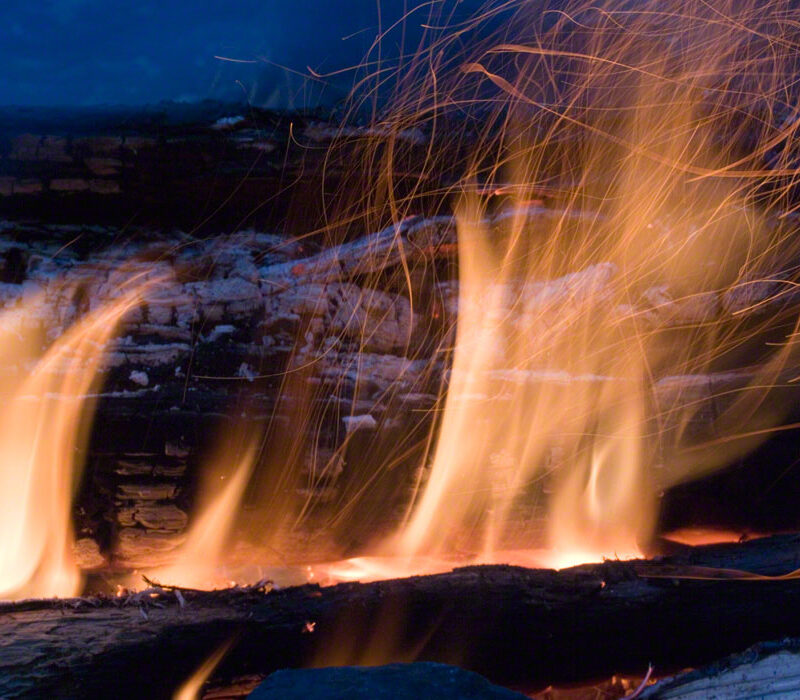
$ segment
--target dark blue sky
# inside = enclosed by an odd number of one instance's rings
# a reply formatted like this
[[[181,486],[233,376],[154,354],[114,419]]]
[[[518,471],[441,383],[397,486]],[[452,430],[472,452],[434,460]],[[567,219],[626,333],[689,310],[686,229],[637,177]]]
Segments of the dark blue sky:
[[[248,99],[260,106],[301,107],[319,99],[321,89],[324,101],[332,101],[342,95],[352,77],[343,76],[325,83],[305,79],[273,63],[304,73],[307,65],[319,71],[342,69],[360,62],[379,29],[377,0],[0,0],[0,104],[47,105],[145,104],[161,100]],[[380,0],[384,28],[408,10],[422,4],[424,0]],[[406,26],[408,42],[416,42],[429,8],[424,7],[410,15]],[[462,12],[474,10],[483,0],[444,0],[444,4],[457,4]],[[392,53],[401,38],[398,29],[384,43],[385,52]],[[443,6],[441,0],[424,4]],[[217,56],[251,63],[226,61]]]

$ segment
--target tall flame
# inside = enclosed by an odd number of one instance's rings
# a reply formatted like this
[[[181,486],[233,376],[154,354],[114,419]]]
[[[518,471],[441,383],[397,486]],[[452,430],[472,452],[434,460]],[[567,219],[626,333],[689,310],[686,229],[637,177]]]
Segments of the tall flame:
[[[662,415],[654,387],[657,379],[703,374],[751,330],[719,313],[719,298],[769,270],[785,241],[766,232],[764,211],[777,203],[766,194],[774,175],[760,167],[763,145],[747,153],[720,135],[772,133],[772,144],[785,142],[792,134],[759,115],[794,59],[772,33],[782,31],[778,9],[724,3],[724,10],[690,2],[685,12],[672,2],[629,7],[576,5],[554,13],[552,27],[539,30],[528,44],[501,43],[478,51],[450,92],[438,75],[437,96],[445,105],[465,94],[486,105],[489,116],[461,185],[456,188],[459,250],[459,290],[457,332],[443,418],[429,475],[391,547],[405,556],[470,552],[488,561],[506,542],[548,545],[543,561],[557,566],[605,557],[634,556],[652,536],[657,514],[655,475],[660,489],[725,464],[733,451],[706,450],[689,464],[675,456],[693,442],[686,429],[698,407],[683,398]],[[714,424],[742,452],[756,443],[737,438],[751,425],[775,425],[781,410],[766,410],[764,400],[794,350],[789,343],[766,360],[740,400],[731,402]],[[551,213],[531,205],[539,184],[550,181],[563,186],[564,209]],[[547,515],[546,532],[511,532],[513,524],[542,522],[524,515],[537,508]],[[684,340],[671,339],[658,327],[670,313],[672,326],[683,326]],[[767,85],[738,76],[741,66],[759,67]],[[505,209],[492,211],[483,192],[505,193]],[[743,31],[753,23],[763,23],[764,34]]]
[[[0,598],[11,599],[40,596],[71,596],[79,592],[83,580],[72,556],[71,498],[81,469],[81,453],[85,447],[93,402],[88,395],[96,384],[103,357],[102,349],[112,337],[117,321],[140,300],[141,287],[136,287],[84,318],[62,335],[32,367],[27,377],[2,376],[0,390],[6,397],[0,410],[0,530]],[[3,366],[36,358],[42,338],[19,323],[19,313],[9,312],[0,318],[3,335],[1,353]],[[21,312],[32,311],[38,301],[26,300]]]
[[[640,2],[500,2],[476,21],[502,19],[502,31],[484,43],[473,25],[434,39],[428,51],[411,59],[399,96],[379,132],[391,136],[364,154],[375,186],[355,193],[367,222],[455,206],[458,232],[458,315],[454,347],[439,348],[452,356],[431,464],[425,464],[403,524],[376,556],[314,568],[336,579],[380,577],[440,568],[454,558],[497,562],[509,548],[547,548],[537,562],[557,566],[606,557],[636,556],[655,532],[658,491],[715,469],[757,445],[782,418],[783,407],[773,398],[794,359],[799,322],[783,309],[788,341],[777,348],[760,342],[757,369],[726,396],[695,397],[694,388],[718,368],[740,367],[739,346],[770,328],[770,320],[742,318],[749,304],[771,304],[796,283],[797,271],[782,269],[799,248],[780,222],[798,175],[795,135],[800,123],[794,95],[799,24],[784,2],[664,0]],[[313,366],[297,348],[303,372],[290,371],[284,381],[287,396],[295,432],[270,443],[273,469],[260,469],[254,480],[263,511],[259,523],[299,523],[312,508],[289,503],[302,479],[302,434],[324,421],[314,398]],[[247,453],[223,492],[211,488],[208,504],[184,548],[184,569],[217,562],[251,468]],[[433,145],[427,152],[421,178],[400,196],[400,130],[423,125],[434,131],[467,122],[457,160],[442,167],[453,187],[424,192],[425,183],[439,169]],[[344,522],[383,465],[369,464],[354,496],[333,520]],[[309,479],[317,484],[337,469],[346,445]],[[695,417],[713,402],[712,429],[697,437]],[[410,291],[414,276],[399,242],[403,276]],[[557,195],[552,209],[535,204],[542,189]],[[300,334],[310,345],[320,329],[311,325]],[[410,327],[404,361],[415,353]],[[354,405],[369,395],[357,387],[352,396]],[[385,284],[384,272],[363,283]],[[761,294],[759,285],[779,290]]]
[[[243,426],[226,436],[218,445],[203,467],[197,512],[186,538],[180,547],[173,563],[149,572],[150,576],[161,582],[188,587],[207,588],[230,584],[222,574],[227,558],[226,548],[236,524],[240,505],[257,458],[260,445],[259,431],[252,427]]]
[[[514,230],[488,232],[480,223],[480,210],[462,210],[459,217],[460,287],[458,327],[451,379],[429,481],[397,543],[404,554],[470,552],[488,557],[505,541],[514,510],[542,499],[542,485],[546,483],[556,491],[550,505],[550,543],[556,552],[580,550],[580,559],[593,559],[603,555],[635,555],[638,541],[649,537],[654,518],[645,486],[641,442],[644,429],[643,360],[636,347],[621,349],[615,339],[621,321],[614,283],[619,274],[614,263],[596,265],[546,283],[537,282],[530,244]],[[565,474],[548,475],[554,452],[567,467]]]

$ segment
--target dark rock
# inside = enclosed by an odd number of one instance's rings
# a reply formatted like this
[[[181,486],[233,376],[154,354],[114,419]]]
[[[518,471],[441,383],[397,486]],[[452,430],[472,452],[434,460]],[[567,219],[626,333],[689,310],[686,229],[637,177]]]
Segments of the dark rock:
[[[494,685],[478,674],[452,666],[436,663],[421,662],[408,664],[393,664],[376,667],[335,667],[316,669],[283,670],[273,673],[248,696],[253,700],[333,700],[337,699],[346,700],[417,700],[422,697],[431,700],[464,700],[471,699],[520,700],[526,696],[505,688]]]

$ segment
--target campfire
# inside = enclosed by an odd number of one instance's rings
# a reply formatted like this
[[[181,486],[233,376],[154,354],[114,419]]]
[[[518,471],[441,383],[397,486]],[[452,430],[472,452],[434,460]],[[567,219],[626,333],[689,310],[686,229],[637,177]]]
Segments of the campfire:
[[[798,691],[800,520],[797,516],[799,261],[796,208],[798,97],[795,82],[800,13],[786,2],[537,2],[494,3],[466,23],[429,22],[424,43],[389,67],[395,91],[368,60],[343,117],[219,110],[183,125],[93,123],[67,137],[9,127],[10,152],[0,163],[4,213],[0,294],[0,522],[0,621],[4,634],[0,695],[241,697],[279,669],[410,664],[384,673],[443,673],[433,662],[457,665],[532,697],[634,697],[682,698],[732,684],[735,698],[767,687],[793,698]],[[308,681],[298,672],[266,681],[298,688]]]

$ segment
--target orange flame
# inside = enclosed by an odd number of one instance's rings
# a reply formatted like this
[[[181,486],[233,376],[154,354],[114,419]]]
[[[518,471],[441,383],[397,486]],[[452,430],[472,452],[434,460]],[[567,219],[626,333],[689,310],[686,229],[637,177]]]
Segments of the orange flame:
[[[0,382],[7,398],[0,409],[0,524],[0,597],[10,599],[38,596],[70,596],[78,593],[82,582],[81,575],[72,557],[71,497],[82,466],[79,456],[85,447],[93,402],[87,394],[96,386],[103,357],[102,350],[112,337],[117,323],[139,300],[143,287],[141,283],[78,322],[54,343],[24,378],[4,376]],[[23,362],[29,357],[35,357],[42,339],[24,326],[14,330],[11,313],[0,318],[0,325],[5,332],[1,353],[4,367],[14,361]],[[36,300],[26,300],[22,311],[33,308]]]
[[[192,675],[173,695],[173,700],[195,700],[201,697],[201,691],[203,686],[230,649],[233,644],[236,640],[236,634],[234,636],[218,647],[197,669]]]
[[[209,588],[229,585],[231,580],[223,575],[223,569],[227,559],[225,548],[235,526],[239,506],[258,455],[259,439],[257,430],[248,430],[243,437],[237,430],[221,442],[202,470],[203,476],[200,498],[201,503],[185,541],[180,547],[173,563],[149,572],[150,577],[166,584],[198,588]]]
[[[748,156],[718,138],[721,132],[741,133],[743,121],[757,133],[769,130],[757,109],[767,86],[755,83],[750,94],[733,78],[749,56],[777,84],[791,73],[772,5],[761,13],[748,3],[718,11],[696,2],[684,14],[675,3],[645,3],[640,10],[576,5],[560,15],[552,31],[539,31],[529,45],[503,42],[464,62],[463,76],[449,94],[443,75],[437,76],[437,94],[457,96],[472,86],[492,114],[458,188],[459,290],[457,331],[452,370],[434,458],[405,525],[387,547],[402,558],[469,552],[479,561],[490,561],[507,542],[547,543],[550,553],[540,560],[552,567],[610,557],[635,557],[654,532],[657,490],[716,468],[755,445],[780,418],[781,408],[764,401],[794,352],[790,342],[764,361],[739,399],[729,401],[714,422],[716,433],[731,436],[727,451],[716,442],[687,456],[686,447],[694,447],[689,428],[700,403],[656,394],[655,379],[701,377],[736,340],[737,317],[719,313],[720,296],[775,264],[773,251],[787,244],[779,232],[767,232],[763,210],[776,204],[762,193],[776,173],[742,166],[760,160],[761,144]],[[529,208],[539,183],[570,177],[564,208],[547,217]],[[499,178],[516,186],[509,208],[493,214],[482,194]],[[546,531],[512,531],[535,509],[547,515]],[[681,345],[659,334],[659,324],[685,327]],[[771,135],[773,145],[791,136],[780,126]],[[764,22],[764,35],[744,32],[753,23]]]
[[[609,557],[634,557],[654,534],[658,491],[725,465],[763,440],[781,419],[783,408],[771,392],[788,378],[800,325],[786,313],[787,342],[777,349],[762,350],[759,367],[726,396],[716,395],[707,376],[770,323],[743,317],[796,286],[796,271],[773,275],[799,248],[777,221],[797,178],[795,134],[800,124],[787,82],[796,72],[797,23],[783,3],[658,1],[622,7],[617,3],[561,3],[548,19],[532,21],[529,3],[500,3],[499,15],[518,6],[522,10],[508,34],[530,39],[478,45],[455,72],[447,71],[447,36],[436,42],[428,60],[413,60],[405,87],[412,84],[414,70],[425,71],[417,89],[400,96],[383,132],[429,123],[435,132],[439,113],[483,103],[482,125],[455,184],[444,196],[457,202],[459,291],[455,347],[432,463],[426,466],[402,527],[372,556],[313,566],[316,580],[366,579],[435,571],[468,561],[534,563],[558,567]],[[432,196],[444,208],[443,193],[416,189],[407,200],[398,199],[391,170],[359,204],[399,221]],[[214,538],[209,559],[216,561],[243,486],[236,476],[207,512]],[[295,485],[298,439],[287,449],[286,470],[268,481],[278,502]],[[395,139],[388,139],[372,162],[399,162]],[[694,435],[696,415],[713,403],[704,438]],[[203,547],[187,546],[187,562],[202,571]],[[557,208],[538,206],[540,192],[555,193]],[[412,288],[411,271],[401,249],[403,273]],[[765,169],[764,160],[777,150],[776,166]],[[309,408],[302,427],[319,417]],[[354,501],[370,488],[368,476]],[[502,196],[503,210],[490,200]]]

